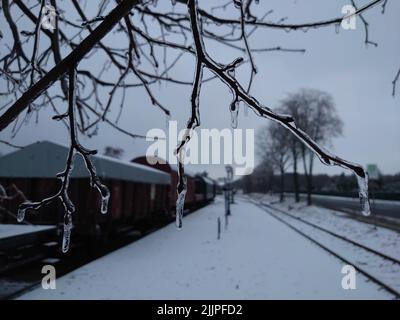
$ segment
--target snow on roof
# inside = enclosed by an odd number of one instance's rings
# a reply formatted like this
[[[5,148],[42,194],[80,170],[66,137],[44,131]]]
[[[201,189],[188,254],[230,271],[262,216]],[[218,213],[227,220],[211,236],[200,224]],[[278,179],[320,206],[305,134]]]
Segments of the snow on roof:
[[[196,172],[192,170],[187,168],[187,165],[185,165],[184,169],[185,175],[193,177],[196,175]],[[177,164],[173,164],[169,163],[169,166],[170,164],[172,170],[176,172],[178,172],[178,166]]]
[[[195,176],[201,179],[206,183],[212,185],[214,185],[214,180],[213,180],[210,178],[206,176],[204,176],[200,174],[199,174]]]
[[[46,231],[54,229],[55,230],[54,226],[32,225],[27,225],[5,224],[0,224],[0,240],[6,238],[24,235],[39,232]]]
[[[48,141],[44,141],[32,144],[22,149],[6,155],[0,158],[0,177],[13,178],[55,178],[57,173],[61,172],[64,168],[68,151],[67,147]],[[155,169],[142,165],[136,163],[132,163],[101,155],[94,155],[91,158],[99,177],[102,178],[149,183],[164,184],[170,184],[170,175]],[[76,178],[84,178],[89,177],[89,173],[81,156],[76,156],[71,177]]]
[[[141,160],[146,160],[148,166],[153,166],[147,161],[149,160],[163,164],[170,165],[168,166],[172,169],[171,170],[177,173],[178,171],[178,165],[175,163],[171,163],[166,160],[163,158],[156,156],[151,156],[143,155],[145,156],[140,156],[133,159],[132,160],[135,164],[136,162],[134,161]],[[184,170],[186,176],[190,176],[192,177],[196,176],[196,173],[185,166]]]
[[[209,184],[214,185],[215,182],[211,178],[202,176],[202,177],[206,182],[207,183]]]

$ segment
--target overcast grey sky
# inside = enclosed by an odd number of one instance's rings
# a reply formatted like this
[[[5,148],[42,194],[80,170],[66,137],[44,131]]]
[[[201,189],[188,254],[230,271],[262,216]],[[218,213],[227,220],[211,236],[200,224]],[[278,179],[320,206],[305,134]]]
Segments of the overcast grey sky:
[[[305,54],[275,52],[254,54],[258,72],[251,93],[264,105],[275,108],[286,94],[302,88],[314,88],[326,91],[333,96],[338,112],[344,123],[344,136],[334,140],[328,148],[342,158],[365,165],[369,163],[376,163],[384,174],[400,173],[400,83],[397,97],[391,97],[392,81],[400,65],[400,1],[389,0],[385,15],[381,15],[381,8],[377,7],[367,12],[365,16],[369,23],[370,40],[379,42],[378,48],[364,45],[364,26],[358,17],[356,30],[341,30],[336,34],[334,26],[315,30],[286,32],[282,30],[260,29],[250,39],[250,45],[255,48],[280,46],[291,48],[303,48],[307,50]],[[268,19],[276,21],[287,16],[287,22],[305,22],[340,16],[342,7],[350,1],[286,0],[261,1],[255,13],[259,16],[270,9],[275,9]],[[120,125],[136,133],[143,133],[152,128],[165,128],[165,116],[153,107],[142,89],[131,89],[128,94]],[[229,104],[231,97],[227,88],[217,80],[204,83],[200,100],[202,128],[230,128]],[[25,145],[40,140],[49,140],[64,144],[68,143],[66,127],[50,119],[52,114],[49,108],[40,114],[40,120],[38,124],[33,121],[23,127],[16,137],[10,141],[16,144]],[[103,150],[106,145],[124,148],[126,160],[144,154],[149,143],[142,140],[134,140],[116,132],[104,123],[100,128],[98,135],[90,139],[82,137],[81,141],[85,145]],[[152,87],[157,96],[172,112],[172,120],[177,120],[180,128],[185,126],[190,110],[189,100],[190,88],[166,84]],[[211,56],[220,62],[228,63],[237,57],[238,53],[206,41],[206,46]],[[241,109],[238,128],[253,128],[257,130],[266,124],[269,120],[259,118],[251,112],[246,116]],[[194,61],[191,56],[179,63],[174,73],[187,80],[192,79]],[[222,164],[191,167],[191,171],[206,170],[214,177],[226,174]],[[315,171],[333,174],[343,172],[343,168],[329,167],[318,164]],[[240,80],[247,84],[249,67],[241,67],[238,75]],[[10,140],[10,128],[0,133],[1,139]],[[4,154],[13,150],[0,144],[0,152]],[[201,7],[209,2],[199,1]],[[370,1],[356,1],[360,5]],[[112,33],[107,39],[113,42]]]

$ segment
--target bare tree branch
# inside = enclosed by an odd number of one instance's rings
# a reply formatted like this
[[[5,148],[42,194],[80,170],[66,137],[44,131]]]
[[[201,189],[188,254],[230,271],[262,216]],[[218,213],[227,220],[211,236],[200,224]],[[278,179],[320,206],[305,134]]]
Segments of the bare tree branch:
[[[396,89],[397,83],[400,77],[400,67],[399,70],[398,70],[396,75],[393,81],[392,82],[393,87],[392,92],[392,94],[393,98],[396,94]]]
[[[76,65],[120,20],[122,18],[129,13],[132,8],[139,3],[139,0],[122,0],[110,13],[96,29],[91,33],[66,57],[61,61],[44,76],[24,93],[0,118],[0,131],[1,131],[16,118],[19,113],[20,113],[45,90],[68,71],[71,65]],[[15,41],[19,43],[17,32],[15,30]],[[7,0],[3,0],[3,11],[5,6],[7,7]],[[18,51],[23,50],[17,45],[15,45]]]
[[[60,189],[54,196],[38,202],[27,202],[20,207],[20,219],[27,209],[36,209],[57,199],[61,199],[66,211],[64,227],[65,241],[63,248],[67,248],[72,224],[73,205],[68,196],[69,177],[76,153],[81,155],[89,171],[92,186],[98,189],[103,198],[102,212],[109,195],[108,190],[98,179],[90,157],[94,152],[86,149],[78,143],[78,131],[91,136],[96,132],[100,122],[104,122],[120,132],[134,138],[144,138],[117,126],[125,103],[126,89],[142,87],[153,105],[169,118],[170,112],[154,94],[154,85],[166,82],[182,85],[192,85],[191,100],[191,114],[188,120],[184,137],[177,146],[176,153],[179,160],[179,173],[177,213],[177,226],[181,228],[186,186],[183,162],[186,146],[194,129],[200,125],[200,112],[199,97],[202,83],[215,79],[222,81],[231,90],[232,98],[229,104],[232,126],[236,127],[240,101],[258,115],[276,122],[295,136],[327,165],[338,165],[351,170],[357,175],[360,186],[360,198],[364,203],[364,210],[369,211],[367,191],[367,175],[362,167],[331,154],[318,145],[316,141],[299,128],[291,115],[278,113],[263,105],[249,93],[257,71],[253,54],[274,51],[304,53],[306,49],[286,48],[280,46],[252,48],[249,39],[259,27],[289,31],[304,30],[340,25],[348,16],[296,24],[286,23],[284,17],[276,22],[265,21],[272,9],[259,18],[254,14],[253,0],[233,0],[212,8],[211,12],[197,7],[196,0],[172,0],[172,6],[177,2],[183,5],[175,10],[165,9],[159,12],[151,6],[158,7],[156,1],[119,0],[107,15],[108,1],[102,1],[93,17],[87,17],[79,1],[72,0],[73,10],[80,18],[76,21],[59,9],[56,0],[49,0],[58,13],[54,31],[45,30],[41,25],[41,14],[45,2],[41,0],[32,7],[28,7],[20,0],[13,0],[16,9],[10,8],[9,0],[2,0],[3,13],[12,38],[12,45],[0,59],[0,74],[7,84],[0,94],[12,98],[13,105],[5,104],[6,111],[0,115],[0,132],[9,125],[27,108],[27,114],[15,121],[12,133],[16,134],[26,119],[30,119],[33,113],[37,115],[43,104],[50,104],[56,115],[54,119],[61,120],[68,126],[70,134],[70,147],[64,171],[58,175],[62,182]],[[203,39],[214,41],[247,56],[246,61],[241,56],[230,63],[217,63],[205,50]],[[193,82],[174,76],[171,71],[186,54],[194,55],[196,62]],[[359,15],[365,27],[365,44],[377,45],[369,39],[369,26],[362,14],[381,3],[385,11],[387,0],[373,0],[357,9],[351,16]],[[235,70],[245,63],[251,66],[249,81],[245,89],[236,79]],[[18,10],[34,25],[34,32],[19,29],[11,10]],[[102,56],[104,63],[93,70],[89,68],[75,70],[81,60],[89,59],[94,55]],[[240,11],[239,18],[228,18],[213,12],[233,4]],[[109,44],[104,37],[112,30],[122,36],[123,43]],[[68,101],[68,111],[64,113],[59,111],[53,100]],[[58,80],[61,90],[54,94],[47,89]],[[120,108],[116,120],[109,119],[112,108],[116,105]],[[51,42],[43,46],[39,38],[42,31]],[[393,96],[400,76],[400,69],[393,82]],[[207,79],[203,79],[204,67],[214,75]],[[150,22],[160,31],[156,34],[147,26]],[[55,65],[49,70],[45,67],[52,58]],[[32,52],[30,60],[26,55],[27,47]],[[60,28],[59,23],[69,27],[68,31]],[[39,9],[38,15],[34,15],[35,8]],[[41,95],[40,103],[35,100]],[[221,28],[211,29],[221,24]]]

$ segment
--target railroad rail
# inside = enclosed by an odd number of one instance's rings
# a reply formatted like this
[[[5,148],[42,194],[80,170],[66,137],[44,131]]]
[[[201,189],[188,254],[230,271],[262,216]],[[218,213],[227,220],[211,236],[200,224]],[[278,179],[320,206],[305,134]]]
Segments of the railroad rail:
[[[73,242],[71,249],[67,254],[62,254],[58,251],[46,254],[38,260],[17,265],[10,269],[0,273],[0,282],[2,282],[2,286],[9,286],[12,288],[3,293],[0,289],[0,300],[10,300],[18,298],[19,296],[40,286],[42,281],[42,276],[41,269],[44,264],[49,264],[42,262],[46,259],[51,259],[56,258],[57,278],[58,278],[90,262],[108,254],[136,241],[158,230],[169,223],[173,223],[175,219],[171,219],[151,228],[141,232],[134,228],[128,228],[122,232],[115,238],[111,239],[109,243],[103,247],[97,247],[94,252],[90,252],[89,243],[83,242]],[[194,213],[204,206],[200,206],[191,210],[187,209],[184,214],[186,215]],[[30,280],[20,281],[27,278]]]
[[[323,233],[331,236],[336,240],[341,241],[358,249],[369,255],[370,258],[376,258],[381,260],[381,265],[389,265],[387,264],[398,266],[400,271],[400,260],[378,251],[362,244],[337,233],[305,220],[283,210],[261,202],[250,199],[250,201],[279,221],[331,254],[345,263],[353,266],[359,272],[365,276],[371,281],[378,285],[393,295],[395,299],[400,299],[400,291],[392,285],[374,275],[368,270],[360,265],[362,263],[355,263],[341,253],[331,248],[323,243],[300,228],[289,222],[287,220],[297,221],[306,226]],[[279,216],[280,213],[283,216]]]

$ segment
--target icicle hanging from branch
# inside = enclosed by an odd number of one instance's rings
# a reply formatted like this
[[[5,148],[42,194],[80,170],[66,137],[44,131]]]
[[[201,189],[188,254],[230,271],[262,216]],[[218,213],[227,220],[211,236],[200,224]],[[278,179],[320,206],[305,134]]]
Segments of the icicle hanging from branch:
[[[53,196],[38,202],[25,202],[20,205],[17,217],[20,223],[25,217],[25,212],[30,209],[37,210],[46,205],[58,199],[62,202],[65,211],[64,218],[62,249],[63,252],[67,252],[69,248],[71,232],[73,225],[73,215],[76,209],[73,203],[70,199],[68,193],[69,184],[75,158],[77,152],[83,159],[86,167],[90,175],[90,185],[98,190],[101,196],[101,213],[107,213],[110,191],[100,180],[96,173],[95,168],[89,156],[96,154],[97,150],[89,150],[85,148],[79,143],[77,133],[77,125],[75,117],[76,97],[76,67],[71,67],[68,74],[69,85],[68,92],[68,109],[67,113],[53,118],[59,120],[68,117],[69,123],[70,145],[66,161],[66,165],[64,170],[56,175],[61,181],[61,186],[58,192]]]
[[[187,5],[188,8],[192,32],[196,50],[197,63],[201,68],[206,67],[225,83],[232,92],[233,98],[230,108],[231,112],[236,110],[234,104],[239,99],[246,103],[248,107],[254,111],[257,115],[277,122],[290,131],[315,154],[317,155],[321,162],[327,165],[336,165],[351,170],[357,177],[359,188],[359,196],[362,208],[362,212],[365,216],[370,214],[370,208],[368,194],[368,174],[360,165],[353,163],[347,161],[329,153],[322,148],[303,131],[297,127],[292,116],[276,113],[269,108],[263,106],[253,97],[249,95],[235,78],[232,72],[236,60],[229,65],[223,66],[213,61],[204,48],[202,41],[202,37],[199,26],[199,22],[196,4],[196,0],[188,0]],[[237,0],[236,3],[241,5],[241,1]],[[194,90],[197,83],[193,83]],[[234,126],[237,121],[232,121]],[[235,114],[232,119],[235,120]],[[193,92],[197,92],[195,89]]]

